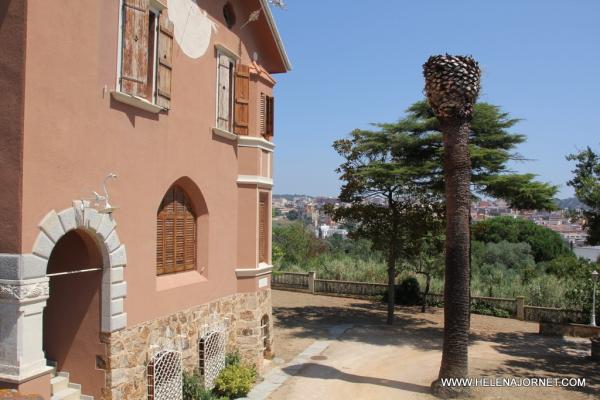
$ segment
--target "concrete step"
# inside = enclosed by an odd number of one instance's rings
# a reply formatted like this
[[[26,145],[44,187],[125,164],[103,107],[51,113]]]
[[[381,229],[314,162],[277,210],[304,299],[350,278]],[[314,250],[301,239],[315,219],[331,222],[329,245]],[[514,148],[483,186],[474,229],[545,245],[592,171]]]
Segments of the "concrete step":
[[[94,400],[94,397],[93,396],[81,394],[80,399],[83,400]]]
[[[51,386],[51,394],[55,394],[69,387],[69,380],[67,377],[61,376],[55,376],[50,380]]]
[[[66,388],[56,393],[51,396],[51,400],[81,400],[81,391],[78,389],[70,388]]]

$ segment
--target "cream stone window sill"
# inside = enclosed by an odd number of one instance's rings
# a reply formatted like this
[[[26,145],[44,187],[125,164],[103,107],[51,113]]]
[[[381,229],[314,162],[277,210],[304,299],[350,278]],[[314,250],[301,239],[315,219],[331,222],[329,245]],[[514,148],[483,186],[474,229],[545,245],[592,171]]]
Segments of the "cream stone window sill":
[[[276,146],[271,142],[261,137],[249,136],[238,136],[238,147],[244,147],[259,148],[268,152],[273,152]]]
[[[175,289],[200,283],[207,282],[207,279],[196,270],[192,270],[190,271],[180,272],[176,273],[164,274],[157,277],[156,284],[156,290],[160,292]]]
[[[220,137],[224,138],[228,140],[235,141],[238,137],[239,136],[231,132],[217,127],[213,127],[212,130],[213,134]]]
[[[260,263],[257,268],[241,269],[237,269],[235,270],[237,278],[256,277],[271,274],[273,266],[265,263]]]
[[[137,108],[151,113],[157,114],[166,109],[155,104],[150,102],[143,98],[118,91],[112,91],[111,94],[114,99],[120,102]]]
[[[261,176],[238,175],[237,182],[238,184],[242,184],[257,185],[258,187],[265,188],[269,189],[273,187],[273,179]]]

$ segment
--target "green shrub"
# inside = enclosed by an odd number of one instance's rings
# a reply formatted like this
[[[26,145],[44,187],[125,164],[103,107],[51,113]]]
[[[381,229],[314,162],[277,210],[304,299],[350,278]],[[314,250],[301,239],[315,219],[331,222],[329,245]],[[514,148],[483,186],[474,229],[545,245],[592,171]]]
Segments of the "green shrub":
[[[397,289],[396,297],[396,301],[400,304],[409,305],[415,305],[420,303],[420,286],[418,280],[414,277],[408,277],[403,279]]]
[[[202,379],[197,373],[193,373],[183,372],[183,400],[229,400],[225,397],[220,397],[213,393],[212,391],[205,389],[202,383]]]
[[[257,375],[255,367],[242,364],[230,364],[225,367],[218,376],[215,381],[215,385],[214,392],[222,396],[225,396],[232,399],[243,397],[247,395],[256,379]]]
[[[234,352],[226,354],[225,363],[226,366],[233,365],[240,365],[241,363],[241,356],[237,348]]]
[[[413,305],[420,304],[421,298],[420,290],[420,286],[418,280],[414,276],[410,276],[403,279],[400,283],[396,285],[395,290],[395,303],[402,305]],[[382,299],[383,302],[387,302],[388,297],[387,292],[383,294]]]
[[[505,318],[510,318],[511,314],[509,311],[499,308],[490,305],[483,302],[475,302],[471,306],[471,313],[485,315],[498,317]]]

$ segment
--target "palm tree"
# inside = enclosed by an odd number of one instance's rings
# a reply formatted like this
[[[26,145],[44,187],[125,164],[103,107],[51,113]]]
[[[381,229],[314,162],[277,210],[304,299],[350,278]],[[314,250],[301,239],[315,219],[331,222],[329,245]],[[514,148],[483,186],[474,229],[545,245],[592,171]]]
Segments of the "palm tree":
[[[429,102],[440,123],[440,129],[443,133],[446,218],[444,311],[444,332],[442,360],[438,379],[431,384],[434,395],[445,398],[464,396],[469,388],[441,386],[441,378],[463,378],[468,376],[468,344],[470,317],[469,261],[470,245],[470,193],[471,163],[468,146],[468,140],[473,110],[480,88],[480,70],[477,62],[471,57],[446,55],[431,56],[423,66],[426,84],[425,91]]]

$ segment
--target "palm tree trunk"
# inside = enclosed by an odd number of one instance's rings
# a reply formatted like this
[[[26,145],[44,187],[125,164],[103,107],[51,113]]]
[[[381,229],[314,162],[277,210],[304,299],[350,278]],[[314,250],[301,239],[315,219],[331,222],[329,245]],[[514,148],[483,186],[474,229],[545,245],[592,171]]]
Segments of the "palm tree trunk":
[[[477,62],[471,57],[446,55],[431,56],[423,66],[426,83],[425,87],[428,101],[440,123],[444,141],[444,172],[446,200],[446,237],[444,306],[444,336],[442,360],[438,380],[432,383],[433,394],[443,397],[455,397],[467,395],[468,387],[451,387],[442,385],[442,378],[465,378],[468,374],[468,349],[470,297],[469,283],[470,223],[470,189],[471,167],[468,145],[470,127],[474,106],[479,93],[481,71]]]
[[[453,119],[440,122],[444,138],[444,168],[447,222],[446,227],[445,279],[444,298],[444,331],[443,352],[439,378],[433,385],[434,393],[442,397],[454,397],[464,394],[464,388],[441,387],[440,379],[466,377],[468,373],[468,350],[470,306],[469,270],[470,236],[469,218],[470,210],[470,183],[471,167],[468,146],[469,123]]]

